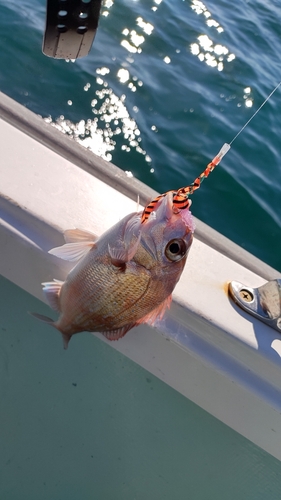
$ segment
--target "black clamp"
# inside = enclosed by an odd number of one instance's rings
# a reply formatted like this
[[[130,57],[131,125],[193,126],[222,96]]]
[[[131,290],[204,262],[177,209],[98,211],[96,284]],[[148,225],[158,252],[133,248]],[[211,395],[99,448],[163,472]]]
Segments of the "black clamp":
[[[82,57],[87,56],[93,43],[98,25],[101,3],[102,0],[47,0],[47,7],[46,26],[43,44],[43,53],[47,56],[62,59],[76,59]]]

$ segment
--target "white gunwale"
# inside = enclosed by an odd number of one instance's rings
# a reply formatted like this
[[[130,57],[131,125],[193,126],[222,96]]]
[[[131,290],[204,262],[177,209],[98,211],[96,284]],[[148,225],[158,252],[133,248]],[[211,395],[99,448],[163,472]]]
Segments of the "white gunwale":
[[[236,280],[253,287],[261,286],[266,280],[280,277],[279,273],[246,252],[201,222],[197,221],[197,236],[191,249],[185,270],[173,296],[173,304],[165,319],[154,328],[145,325],[135,328],[121,340],[109,344],[133,360],[216,417],[280,460],[281,453],[281,338],[277,332],[239,310],[228,298],[227,281]],[[71,266],[47,253],[50,248],[63,244],[62,234],[65,229],[77,227],[87,229],[99,235],[127,213],[135,210],[138,193],[143,204],[156,193],[135,179],[130,179],[117,167],[97,157],[6,96],[0,94],[1,165],[0,170],[0,235],[1,253],[0,270],[1,274],[44,302],[40,283],[55,278],[63,280]]]

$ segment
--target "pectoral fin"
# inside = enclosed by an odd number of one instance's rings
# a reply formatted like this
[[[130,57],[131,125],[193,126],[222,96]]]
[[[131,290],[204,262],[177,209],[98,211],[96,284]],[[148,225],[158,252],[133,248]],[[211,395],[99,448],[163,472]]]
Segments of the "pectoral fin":
[[[114,247],[110,247],[110,245],[108,245],[108,251],[111,258],[111,261],[114,266],[118,267],[122,267],[133,258],[137,250],[139,244],[140,238],[140,234],[138,238],[138,239],[132,244],[127,248],[123,246],[118,246],[118,244]]]
[[[48,253],[54,255],[59,258],[72,262],[79,260],[85,256],[96,244],[92,241],[91,242],[85,241],[80,241],[82,242],[67,243],[59,247],[56,247],[48,251]]]
[[[124,230],[123,234],[120,235],[116,242],[114,246],[108,245],[108,249],[111,260],[113,265],[117,267],[124,267],[125,264],[131,260],[132,260],[137,251],[141,237],[141,231],[140,218],[134,215],[127,223]]]

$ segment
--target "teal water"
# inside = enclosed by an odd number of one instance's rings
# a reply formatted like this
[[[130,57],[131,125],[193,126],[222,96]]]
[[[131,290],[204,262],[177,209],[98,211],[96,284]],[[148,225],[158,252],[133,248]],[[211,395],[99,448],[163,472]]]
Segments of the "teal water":
[[[0,458],[0,498],[4,500],[184,500],[281,500],[280,462],[257,447],[97,338],[87,333],[75,336],[67,351],[63,350],[61,337],[56,331],[38,323],[25,312],[45,309],[42,304],[6,280],[0,278],[0,402],[0,423],[1,435]],[[50,310],[45,305],[46,315]]]
[[[74,63],[49,59],[41,54],[45,4],[43,0],[25,0],[20,3],[12,0],[0,3],[0,90],[50,121],[91,149],[161,192],[190,183],[205,167],[225,142],[229,143],[281,78],[281,5],[279,0],[254,0],[230,2],[223,0],[208,0],[205,4],[197,0],[141,0],[105,0],[96,41],[89,56]],[[268,263],[281,271],[281,168],[280,164],[281,142],[281,87],[234,143],[232,148],[218,168],[194,195],[192,210],[195,215]]]

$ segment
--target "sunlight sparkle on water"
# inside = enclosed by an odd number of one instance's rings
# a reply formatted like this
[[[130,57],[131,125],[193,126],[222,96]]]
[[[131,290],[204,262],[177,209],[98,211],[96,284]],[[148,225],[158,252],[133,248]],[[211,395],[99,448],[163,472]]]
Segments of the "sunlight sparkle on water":
[[[214,50],[212,46],[213,45],[213,41],[206,35],[201,35],[199,36],[198,37],[199,43],[202,48],[206,51],[212,51]]]
[[[97,68],[96,73],[101,75],[104,76],[107,74],[111,73],[110,72],[109,68],[105,67],[100,67],[102,68]]]
[[[245,102],[245,106],[249,108],[250,107],[252,107],[253,103],[252,99],[247,99]]]
[[[219,23],[213,19],[208,19],[206,23],[209,27],[218,27],[219,25]]]
[[[123,151],[128,153],[133,149],[138,153],[142,155],[147,163],[151,163],[151,158],[141,146],[141,136],[140,131],[135,120],[131,118],[125,104],[126,97],[123,93],[119,98],[108,86],[108,83],[100,79],[99,83],[103,87],[95,92],[96,98],[91,100],[91,105],[92,111],[95,116],[93,119],[81,120],[77,123],[74,123],[62,116],[54,120],[50,117],[44,119],[65,134],[71,137],[82,145],[108,161],[112,161],[112,153],[118,146]],[[108,68],[97,68],[96,74],[106,74],[109,72]],[[122,68],[118,72],[124,78],[128,76],[130,72]],[[135,91],[136,87],[131,82],[132,90]],[[114,140],[119,136],[118,143]],[[73,103],[69,99],[68,104]],[[131,176],[131,172],[127,175]]]
[[[254,100],[252,96],[251,95],[252,90],[250,86],[244,88],[244,93],[243,97],[245,105],[245,107],[249,108],[253,106]]]
[[[151,35],[152,31],[153,31],[154,27],[153,25],[147,22],[147,23],[144,21],[142,17],[138,17],[136,20],[138,26],[142,28],[144,32],[148,35]]]
[[[204,3],[199,0],[192,0],[191,7],[191,9],[196,12],[195,13],[199,15],[203,14],[206,19],[206,23],[208,27],[215,27],[218,33],[222,33],[224,31],[222,27],[215,19],[210,19],[211,15],[211,11],[210,13],[207,8],[204,4]]]
[[[134,29],[130,30],[127,28],[122,29],[122,35],[130,39],[125,39],[121,40],[120,44],[127,50],[132,53],[141,53],[143,49],[139,46],[145,42],[145,37],[141,34],[140,34]],[[137,27],[142,29],[145,34],[149,36],[153,32],[154,27],[151,23],[145,22],[143,18],[139,16],[136,20]]]
[[[121,42],[121,46],[122,46],[127,50],[132,53],[136,53],[137,52],[137,48],[129,43],[127,40],[122,40]]]
[[[136,87],[131,81],[128,85],[128,87],[132,92],[136,92],[137,88]]]
[[[229,54],[229,56],[227,58],[227,62],[230,62],[235,59],[235,55],[233,54]]]
[[[136,31],[134,30],[131,31],[131,35],[130,37],[133,44],[137,47],[142,44],[145,40],[145,39],[143,35],[138,35]]]
[[[117,76],[122,84],[128,81],[130,77],[130,75],[129,71],[123,68],[122,68],[117,71]]]
[[[225,46],[218,44],[216,45],[215,45],[214,49],[213,49],[216,54],[219,55],[224,55],[228,54],[229,51],[228,50]]]
[[[224,45],[217,43],[217,44],[206,34],[200,34],[197,38],[196,42],[190,44],[190,50],[192,54],[198,57],[200,61],[204,62],[208,65],[215,68],[219,71],[223,71],[225,62],[229,63],[235,59],[235,55],[229,53],[229,49]],[[224,30],[217,20],[213,19],[211,13],[204,4],[204,3],[199,0],[192,0],[191,9],[198,15],[203,15],[205,19],[205,22],[208,28],[216,30],[217,34],[223,33]]]
[[[192,45],[191,43],[190,50],[191,48],[191,53],[194,55],[199,55],[200,51],[199,44],[197,43],[193,43]]]
[[[141,87],[143,84],[143,82],[139,80],[138,79],[135,75],[131,78],[130,74],[128,70],[124,68],[120,68],[117,73],[117,77],[119,78],[120,83],[126,84],[127,82],[127,86],[132,92],[136,92],[137,90],[137,88],[134,82],[136,82],[137,85]],[[128,80],[132,79],[133,81],[133,82]]]
[[[109,15],[109,9],[114,5],[114,1],[112,0],[104,0],[102,6],[105,10],[102,10],[101,15],[104,15],[102,16],[107,17]],[[107,8],[108,10],[106,10]]]
[[[84,87],[84,91],[88,91],[91,86],[90,82],[89,84],[88,82]]]

